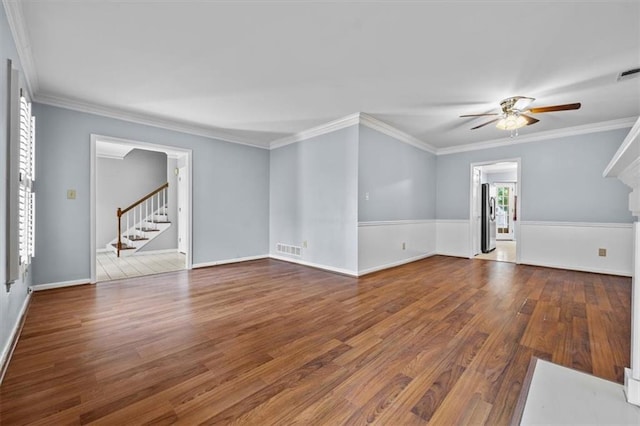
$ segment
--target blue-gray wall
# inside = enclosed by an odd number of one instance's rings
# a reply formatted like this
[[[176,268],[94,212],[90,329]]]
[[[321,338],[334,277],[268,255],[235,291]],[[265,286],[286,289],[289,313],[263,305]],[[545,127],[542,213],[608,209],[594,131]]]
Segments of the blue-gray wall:
[[[0,139],[1,143],[0,152],[0,159],[2,182],[0,186],[0,356],[5,355],[3,351],[10,345],[11,332],[19,319],[20,310],[26,300],[31,279],[30,273],[24,279],[15,283],[7,293],[5,285],[7,278],[6,261],[7,255],[6,249],[7,231],[7,196],[6,192],[7,184],[7,151],[8,147],[7,132],[7,112],[8,95],[7,91],[8,73],[7,60],[12,59],[14,69],[22,70],[14,42],[7,21],[4,8],[0,6]]]
[[[430,153],[397,140],[376,130],[360,125],[359,131],[358,194],[358,218],[359,222],[370,221],[416,220],[424,219],[435,219],[436,205],[436,156]]]
[[[469,219],[470,163],[521,157],[521,206],[520,219],[526,221],[548,221],[626,223],[633,222],[628,206],[628,195],[631,190],[615,178],[602,178],[602,173],[627,134],[630,129],[621,129],[608,131],[474,151],[437,156],[437,219]]]
[[[277,255],[275,244],[281,243],[301,246],[303,241],[308,241],[308,247],[303,249],[302,260],[320,265],[357,272],[357,235],[358,125],[271,150],[270,159],[270,252]]]
[[[90,134],[96,134],[193,150],[193,213],[193,264],[202,263],[248,256],[263,255],[268,252],[269,182],[269,152],[265,150],[84,113],[35,103],[37,141],[36,156],[37,189],[36,200],[36,258],[34,262],[34,284],[52,283],[90,278],[90,235],[89,222]],[[77,189],[77,200],[66,200],[66,189]]]

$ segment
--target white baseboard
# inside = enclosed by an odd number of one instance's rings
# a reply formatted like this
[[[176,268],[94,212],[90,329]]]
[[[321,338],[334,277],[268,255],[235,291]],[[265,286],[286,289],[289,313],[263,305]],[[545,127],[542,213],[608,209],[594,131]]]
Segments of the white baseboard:
[[[357,276],[361,276],[382,270],[398,266],[406,264],[413,262],[430,257],[435,255],[436,253],[432,252],[428,253],[401,260],[378,266],[359,271]]]
[[[575,267],[559,264],[521,260],[519,264],[525,265],[536,266],[551,268],[556,269],[571,270],[576,271],[620,276],[631,277],[631,273],[627,271],[607,269],[602,268],[584,267],[586,266]]]
[[[216,261],[208,262],[197,263],[192,265],[193,270],[194,269],[207,267],[214,266],[228,264],[241,262],[262,259],[269,258],[269,255],[258,255],[254,256],[251,256],[239,258],[235,258]]]
[[[32,285],[30,288],[34,291],[39,291],[51,289],[81,285],[90,284],[91,282],[90,277],[85,279],[73,280],[61,282],[51,283]]]
[[[4,346],[0,355],[0,385],[2,382],[5,374],[16,344],[18,340],[22,327],[25,318],[24,318],[29,305],[32,293],[28,292],[26,297],[22,305],[19,313],[13,326],[8,339]]]
[[[140,251],[133,254],[132,255],[132,256],[136,256],[148,254],[175,253],[179,250],[176,248],[171,249],[162,249],[156,250]],[[96,248],[96,253],[105,253],[114,252],[114,250],[113,249],[103,248],[98,248],[97,250]]]
[[[140,251],[132,254],[132,256],[153,255],[157,254],[172,253],[177,253],[179,249],[175,248],[171,248],[173,249],[162,249],[156,250]]]
[[[458,252],[446,252],[438,251],[433,255],[438,255],[452,257],[456,257],[460,258],[469,259],[469,255]]]
[[[268,256],[273,259],[292,263],[324,270],[341,274],[353,277],[357,277],[358,273],[357,272],[341,268],[338,268],[320,264],[313,263],[299,259],[292,258],[271,254]]]

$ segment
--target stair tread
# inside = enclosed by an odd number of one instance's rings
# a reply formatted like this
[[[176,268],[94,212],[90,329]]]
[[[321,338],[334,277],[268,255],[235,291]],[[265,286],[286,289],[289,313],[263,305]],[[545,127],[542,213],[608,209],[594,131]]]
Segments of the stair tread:
[[[147,228],[136,228],[136,230],[139,230],[145,232],[157,232],[161,231],[159,229]]]
[[[123,238],[125,238],[131,241],[137,241],[148,240],[149,238],[144,237],[140,236],[128,235],[130,236],[124,235],[123,234]]]
[[[150,223],[163,224],[169,224],[172,222],[168,221],[157,221],[155,220]]]
[[[120,250],[132,250],[136,248],[137,247],[132,246],[128,246],[123,244],[121,244]],[[112,243],[111,245],[115,248],[117,249],[118,245],[117,243]]]

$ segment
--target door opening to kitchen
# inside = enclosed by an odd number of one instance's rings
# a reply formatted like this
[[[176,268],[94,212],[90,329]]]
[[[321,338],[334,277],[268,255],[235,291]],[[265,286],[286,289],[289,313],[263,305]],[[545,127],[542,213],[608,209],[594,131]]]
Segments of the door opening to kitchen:
[[[518,208],[518,161],[501,161],[479,165],[473,165],[472,170],[471,218],[472,232],[472,258],[516,263],[517,255],[516,227],[519,213]]]

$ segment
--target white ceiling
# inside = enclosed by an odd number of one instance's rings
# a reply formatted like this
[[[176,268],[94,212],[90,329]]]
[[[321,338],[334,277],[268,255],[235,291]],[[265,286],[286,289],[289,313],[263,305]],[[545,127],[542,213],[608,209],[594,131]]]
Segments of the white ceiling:
[[[191,2],[23,1],[16,25],[16,6],[10,16],[18,37],[36,101],[55,103],[73,102],[168,120],[217,132],[225,138],[265,146],[273,141],[356,112],[364,112],[439,149],[509,137],[491,125],[474,131],[468,130],[484,120],[457,117],[462,114],[496,111],[501,98],[516,95],[535,97],[534,106],[581,102],[581,110],[535,115],[541,122],[521,129],[520,136],[640,116],[640,77],[617,83],[616,78],[621,71],[640,66],[640,1],[556,1],[290,2],[250,1]]]

